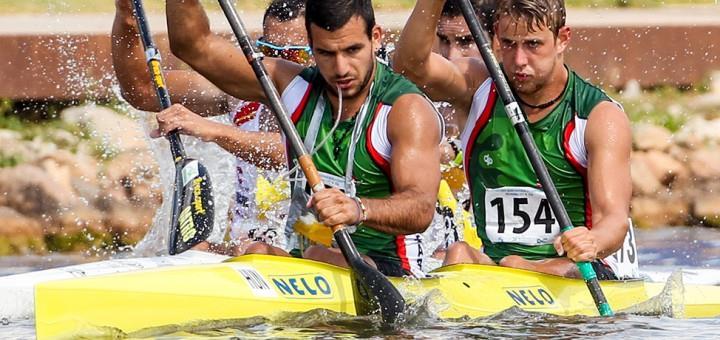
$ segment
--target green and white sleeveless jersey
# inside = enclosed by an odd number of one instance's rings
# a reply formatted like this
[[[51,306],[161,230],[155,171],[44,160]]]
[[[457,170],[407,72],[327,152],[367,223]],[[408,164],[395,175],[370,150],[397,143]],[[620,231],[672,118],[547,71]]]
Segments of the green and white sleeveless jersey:
[[[394,190],[390,177],[390,157],[392,153],[392,147],[387,134],[387,120],[393,104],[402,95],[412,93],[423,95],[416,86],[402,76],[392,71],[384,64],[376,63],[376,69],[370,95],[358,114],[351,120],[341,122],[331,136],[328,136],[334,125],[332,107],[325,91],[326,86],[323,78],[316,67],[306,69],[292,80],[283,93],[282,98],[300,135],[305,141],[306,147],[310,150],[326,140],[312,157],[326,184],[355,192],[358,197],[383,198],[390,196]],[[351,236],[360,253],[376,258],[398,262],[408,271],[418,274],[422,256],[421,235],[390,235],[361,224]],[[350,153],[354,154],[351,177],[354,183],[351,187],[343,188]],[[353,130],[357,126],[359,132],[356,137],[355,150],[351,151]],[[365,114],[362,122],[355,121],[361,118]],[[442,129],[442,120],[438,121]]]
[[[560,226],[554,215],[517,134],[504,109],[505,105],[497,94],[494,83],[489,78],[479,87],[474,96],[467,124],[461,136],[465,157],[464,162],[472,199],[473,208],[478,234],[483,242],[485,253],[496,262],[508,255],[518,255],[530,260],[559,257],[552,244],[560,232]],[[588,83],[570,70],[569,77],[562,100],[548,115],[538,122],[529,124],[531,134],[574,226],[586,226],[592,229],[592,210],[588,192],[587,171],[588,157],[585,145],[585,130],[588,118],[593,108],[602,101],[613,101],[602,90]],[[619,276],[617,264],[611,255],[603,261]],[[632,249],[632,259],[637,260],[631,230],[625,240]]]

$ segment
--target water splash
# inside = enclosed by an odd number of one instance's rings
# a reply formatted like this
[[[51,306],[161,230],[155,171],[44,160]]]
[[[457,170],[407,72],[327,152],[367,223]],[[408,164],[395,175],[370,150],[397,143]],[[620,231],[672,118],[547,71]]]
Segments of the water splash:
[[[685,287],[683,281],[683,275],[682,270],[676,270],[670,276],[661,292],[656,296],[648,300],[620,311],[624,313],[654,316],[665,316],[675,318],[684,318],[684,303]]]
[[[227,215],[234,197],[235,183],[235,157],[214,143],[206,143],[194,137],[182,136],[181,138],[184,144],[188,157],[197,159],[206,166],[213,183],[213,191],[215,215],[213,231],[207,240],[213,243],[223,242],[229,223]],[[153,220],[153,225],[146,235],[134,248],[134,253],[139,256],[163,255],[167,253],[167,242],[171,220],[171,199],[164,199]],[[152,153],[160,168],[160,180],[164,198],[172,197],[175,168],[170,151],[168,141],[164,139],[152,139],[148,137],[155,124],[154,114],[146,114],[140,121],[146,134],[146,140]],[[214,121],[227,124],[229,120],[225,114],[217,117],[209,118]]]

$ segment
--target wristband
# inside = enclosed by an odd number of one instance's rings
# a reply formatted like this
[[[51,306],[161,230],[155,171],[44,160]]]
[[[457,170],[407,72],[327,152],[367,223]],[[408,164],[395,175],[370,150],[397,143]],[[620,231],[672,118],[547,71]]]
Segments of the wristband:
[[[360,198],[358,197],[352,197],[356,203],[358,209],[359,215],[359,219],[356,223],[356,225],[358,225],[366,221],[367,219],[367,209]]]

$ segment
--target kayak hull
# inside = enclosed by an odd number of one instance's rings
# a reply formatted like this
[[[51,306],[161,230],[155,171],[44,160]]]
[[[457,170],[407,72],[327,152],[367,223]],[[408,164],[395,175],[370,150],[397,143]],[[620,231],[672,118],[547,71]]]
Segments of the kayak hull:
[[[217,264],[191,265],[41,283],[35,289],[36,326],[38,338],[70,337],[114,333],[127,334],[165,325],[185,324],[203,320],[225,320],[260,316],[271,318],[283,312],[302,312],[320,308],[355,315],[355,310],[349,273],[346,269],[310,260],[259,255],[247,255]],[[528,311],[565,315],[597,315],[597,311],[583,281],[536,273],[522,270],[480,265],[456,265],[439,269],[423,280],[392,278],[393,282],[410,303],[432,294],[433,305],[440,317],[447,318],[488,316],[516,306]],[[624,310],[647,313],[670,313],[674,316],[695,318],[720,316],[720,287],[713,286],[649,283],[637,280],[604,282],[602,286],[611,306],[617,311]]]

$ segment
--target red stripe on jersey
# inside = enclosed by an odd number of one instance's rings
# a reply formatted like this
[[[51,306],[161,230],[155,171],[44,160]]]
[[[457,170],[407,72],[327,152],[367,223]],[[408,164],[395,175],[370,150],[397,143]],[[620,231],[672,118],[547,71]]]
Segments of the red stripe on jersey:
[[[588,229],[592,229],[592,208],[589,196],[587,176],[587,170],[575,157],[571,152],[570,139],[576,127],[574,115],[566,127],[563,136],[563,142],[564,156],[583,179],[583,183],[585,198],[585,225]]]
[[[565,157],[575,169],[581,176],[586,177],[587,173],[587,169],[580,164],[580,163],[571,152],[570,139],[576,127],[575,121],[573,117],[566,127],[564,132],[563,139],[563,146]]]
[[[390,163],[382,157],[372,144],[372,133],[373,127],[380,111],[385,105],[383,104],[379,104],[374,114],[370,124],[366,132],[366,147],[368,151],[371,158],[374,162],[383,172],[390,180],[391,177],[391,170]],[[395,192],[391,181],[391,191]]]
[[[476,122],[465,148],[464,158],[466,177],[470,184],[470,160],[475,142],[479,134],[487,124],[492,114],[492,111],[495,105],[497,97],[497,90],[493,81],[488,95],[488,99],[479,119]]]
[[[479,134],[487,124],[492,114],[492,111],[496,103],[497,93],[494,81],[489,91],[486,104],[480,116],[476,122],[465,146],[464,163],[464,168],[467,182],[470,187],[472,184],[470,173],[470,165],[471,155],[473,151],[474,145]],[[471,208],[473,205],[474,199],[472,193],[472,187],[470,193]]]
[[[409,272],[411,271],[411,269],[407,255],[407,251],[405,243],[405,235],[398,235],[400,236],[396,236],[396,240],[397,252],[398,256],[400,259],[402,268]]]
[[[312,90],[312,84],[308,83],[308,85],[305,93],[304,94],[302,99],[298,106],[297,106],[291,116],[291,120],[293,121],[293,124],[297,124],[297,123],[302,115],[304,109],[307,104],[311,90]]]

